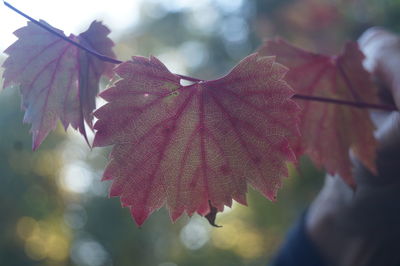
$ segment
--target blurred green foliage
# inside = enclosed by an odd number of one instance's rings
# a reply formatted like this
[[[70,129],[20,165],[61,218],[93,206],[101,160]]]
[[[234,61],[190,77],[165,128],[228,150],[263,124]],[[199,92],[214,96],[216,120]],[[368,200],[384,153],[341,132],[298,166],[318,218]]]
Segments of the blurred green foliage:
[[[8,88],[0,94],[0,205],[2,232],[0,236],[0,265],[80,265],[89,266],[112,265],[164,266],[207,265],[265,265],[277,250],[288,228],[312,200],[323,182],[323,172],[316,170],[305,157],[300,164],[300,175],[291,165],[292,175],[285,182],[276,202],[270,202],[250,189],[248,197],[249,207],[234,205],[232,209],[218,216],[217,222],[222,228],[211,228],[204,219],[197,216],[181,218],[175,225],[170,222],[167,212],[163,209],[152,215],[142,228],[137,228],[131,218],[128,210],[121,208],[118,198],[107,199],[108,183],[100,182],[109,149],[95,149],[91,151],[75,133],[65,134],[60,127],[45,141],[38,151],[32,153],[29,126],[22,124],[22,114],[16,88]],[[380,25],[396,31],[400,31],[400,1],[390,0],[331,0],[270,0],[246,1],[236,0],[194,1],[182,6],[180,1],[143,0],[140,23],[116,41],[115,51],[121,59],[127,59],[132,55],[156,55],[174,71],[207,79],[223,74],[243,57],[252,52],[261,44],[262,39],[280,35],[300,46],[322,52],[337,53],[347,38],[354,40],[369,26]]]

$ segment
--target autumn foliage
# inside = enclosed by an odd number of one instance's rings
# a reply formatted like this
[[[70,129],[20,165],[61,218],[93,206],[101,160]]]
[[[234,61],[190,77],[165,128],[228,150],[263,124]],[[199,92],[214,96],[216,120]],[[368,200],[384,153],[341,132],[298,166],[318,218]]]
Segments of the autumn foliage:
[[[93,22],[86,32],[61,38],[32,23],[16,31],[17,41],[4,52],[9,55],[4,64],[4,87],[17,85],[22,95],[22,106],[25,111],[24,122],[30,123],[33,140],[33,149],[37,148],[60,119],[65,129],[70,125],[86,137],[85,124],[96,131],[93,147],[114,146],[102,179],[113,180],[109,196],[119,196],[123,206],[129,207],[137,224],[141,225],[152,212],[166,205],[173,222],[184,213],[207,215],[213,207],[222,212],[225,206],[231,206],[233,200],[245,205],[248,184],[273,201],[284,177],[288,176],[287,162],[295,163],[302,154],[308,154],[315,163],[333,174],[339,174],[351,187],[356,185],[351,173],[350,151],[359,158],[371,171],[375,171],[374,157],[376,144],[373,134],[374,128],[366,108],[357,108],[357,103],[379,104],[375,87],[368,72],[362,67],[363,55],[356,43],[348,43],[339,56],[328,56],[305,51],[278,39],[265,42],[259,50],[240,61],[227,75],[215,80],[207,81],[192,79],[192,85],[181,85],[182,76],[172,73],[155,57],[148,58],[135,56],[129,61],[121,62],[111,69],[113,60],[105,60],[76,46],[77,43],[110,59],[115,58],[112,48],[113,42],[107,37],[109,30],[99,22]],[[96,110],[95,102],[101,76],[111,78],[111,85],[99,95],[108,102]],[[335,103],[317,101],[316,97],[330,99]],[[42,25],[62,34],[62,32],[41,21]],[[93,127],[93,115],[98,119]],[[343,102],[353,102],[352,106]]]
[[[299,127],[303,135],[292,144],[298,155],[305,153],[310,156],[317,165],[322,166],[331,174],[338,174],[350,185],[355,186],[351,171],[352,166],[349,155],[349,148],[372,172],[376,172],[375,165],[375,156],[376,142],[373,135],[374,126],[371,121],[367,110],[335,104],[329,104],[313,101],[298,101],[302,109]],[[358,47],[357,43],[351,42],[346,44],[342,53],[337,56],[329,56],[313,53],[297,48],[282,40],[277,39],[266,42],[258,52],[263,55],[275,55],[279,62],[290,68],[286,79],[298,94],[323,97],[341,100],[349,100],[355,102],[361,102],[374,103],[378,102],[377,91],[368,73],[362,66],[364,56]]]
[[[31,130],[33,138],[33,149],[37,149],[50,131],[55,128],[59,119],[66,130],[69,125],[78,130],[86,138],[84,122],[91,127],[93,118],[92,113],[95,108],[95,99],[99,89],[99,82],[101,75],[111,75],[111,65],[105,63],[84,51],[49,32],[44,30],[31,22],[26,26],[14,32],[19,39],[4,52],[9,55],[3,65],[5,70],[3,75],[5,88],[11,85],[19,85],[22,96],[22,106],[25,111],[24,122],[32,124]],[[77,36],[72,35],[67,38],[82,44],[110,57],[114,57],[112,50],[113,42],[107,37],[109,30],[99,22],[94,21],[86,31]],[[42,20],[41,22],[61,34],[61,31],[52,27]]]

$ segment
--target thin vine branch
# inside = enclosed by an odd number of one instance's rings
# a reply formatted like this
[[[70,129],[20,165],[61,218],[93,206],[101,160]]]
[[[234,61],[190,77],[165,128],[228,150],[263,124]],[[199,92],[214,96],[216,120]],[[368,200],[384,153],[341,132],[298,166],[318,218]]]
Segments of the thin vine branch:
[[[91,54],[101,60],[107,62],[114,64],[119,64],[124,62],[107,56],[106,56],[97,52],[96,51],[84,46],[49,27],[16,8],[5,0],[3,0],[4,5],[25,18],[47,31],[53,34],[75,46]],[[316,101],[335,104],[345,105],[358,108],[363,108],[378,109],[388,111],[398,111],[398,109],[395,105],[376,104],[361,102],[356,102],[329,98],[306,95],[296,94],[291,98],[302,100]],[[178,74],[176,75],[185,80],[194,82],[198,82],[205,81],[196,78]],[[343,76],[346,78],[346,75]]]
[[[196,78],[183,75],[179,74],[174,74],[180,77],[182,79],[193,82],[203,82],[205,81],[197,78]]]
[[[361,102],[356,102],[344,100],[328,98],[315,96],[296,94],[292,97],[294,99],[307,100],[323,102],[335,104],[345,105],[358,108],[361,108],[376,109],[388,111],[398,111],[397,107],[393,105],[380,104],[376,104]]]

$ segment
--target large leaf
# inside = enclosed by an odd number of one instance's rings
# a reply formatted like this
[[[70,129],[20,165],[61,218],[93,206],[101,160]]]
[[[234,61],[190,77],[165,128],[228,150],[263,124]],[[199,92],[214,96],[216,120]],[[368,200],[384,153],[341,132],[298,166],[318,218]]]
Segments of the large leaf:
[[[297,121],[298,107],[291,99],[293,92],[282,78],[286,72],[286,68],[274,62],[274,57],[262,57],[254,54],[245,58],[227,75],[217,80],[195,83],[189,86],[180,86],[180,78],[171,72],[156,58],[133,57],[132,61],[120,64],[115,70],[119,80],[110,88],[100,94],[108,103],[94,112],[98,120],[93,128],[97,130],[93,146],[114,145],[103,179],[113,181],[109,196],[120,196],[123,206],[129,206],[137,224],[141,225],[152,212],[166,203],[173,221],[185,212],[191,215],[196,212],[204,216],[210,212],[210,206],[215,206],[219,211],[223,211],[224,205],[231,206],[232,199],[246,205],[247,182],[271,200],[275,199],[277,189],[281,186],[281,178],[288,175],[286,161],[295,161],[296,158],[289,145],[289,138],[298,137]]]
[[[367,109],[361,109],[342,105],[311,101],[297,100],[303,108],[301,115],[300,129],[302,137],[294,144],[297,154],[307,153],[316,164],[324,166],[330,174],[339,174],[349,185],[356,185],[352,176],[352,165],[349,155],[349,148],[371,171],[375,172],[375,159],[376,141],[373,135],[374,128]],[[363,69],[362,62],[364,58],[356,43],[348,43],[345,47],[343,53],[338,56],[328,56],[312,53],[295,47],[279,39],[266,42],[260,50],[261,55],[277,55],[277,61],[290,68],[286,81],[295,89],[297,94],[314,96],[358,102],[378,103],[377,91],[371,80],[370,74]]]
[[[33,135],[33,150],[38,147],[51,130],[55,128],[59,118],[66,130],[70,123],[74,129],[78,129],[86,139],[84,120],[92,127],[92,112],[95,108],[95,98],[98,92],[100,76],[104,73],[110,74],[112,65],[101,61],[62,39],[32,23],[28,21],[28,25],[16,31],[17,41],[4,51],[9,55],[4,64],[4,88],[13,85],[19,85],[22,95],[22,106],[25,111],[24,122],[32,124],[31,131]],[[113,42],[107,37],[109,30],[99,22],[95,21],[90,25],[89,29],[78,36],[70,35],[70,39],[107,56],[114,57],[112,50]],[[63,34],[60,30],[53,28],[45,22],[41,22],[58,33]]]

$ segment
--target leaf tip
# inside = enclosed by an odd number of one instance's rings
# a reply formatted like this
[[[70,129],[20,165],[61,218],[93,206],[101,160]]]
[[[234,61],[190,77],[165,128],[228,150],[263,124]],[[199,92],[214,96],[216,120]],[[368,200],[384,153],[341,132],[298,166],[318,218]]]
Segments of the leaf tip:
[[[181,212],[175,212],[177,213],[172,213],[170,217],[173,223],[174,223],[181,217],[183,213]]]
[[[276,202],[277,200],[277,189],[279,188],[274,189],[276,190],[267,191],[266,195],[269,200],[273,202]]]
[[[94,139],[91,146],[93,148],[97,147],[101,147],[102,146],[101,143],[100,139],[99,141],[100,137],[98,130],[95,135]]]
[[[136,224],[140,227],[144,224],[145,220],[148,218],[149,212],[142,208],[137,208],[131,207],[131,214]]]
[[[35,131],[33,132],[32,133],[32,150],[35,151],[37,150],[43,141],[46,136],[40,132],[39,131]]]

